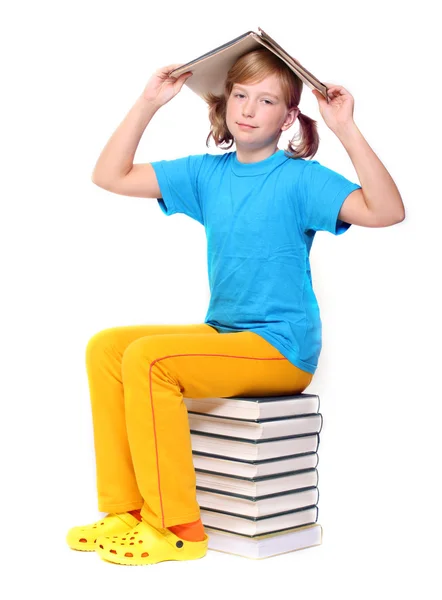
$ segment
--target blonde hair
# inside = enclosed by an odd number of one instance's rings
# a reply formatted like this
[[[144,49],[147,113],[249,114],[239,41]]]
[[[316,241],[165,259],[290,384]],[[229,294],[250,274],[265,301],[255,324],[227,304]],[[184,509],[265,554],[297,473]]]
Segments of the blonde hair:
[[[234,144],[234,139],[227,126],[226,119],[227,101],[231,93],[234,84],[251,84],[259,82],[270,75],[277,75],[282,89],[283,99],[288,108],[297,108],[300,100],[303,87],[303,82],[285,63],[269,50],[262,48],[246,53],[238,59],[228,72],[224,87],[224,94],[220,96],[208,93],[204,98],[209,108],[209,118],[211,125],[210,132],[206,140],[206,147],[212,136],[217,147],[227,143],[226,150]],[[317,130],[317,122],[304,114],[298,114],[300,128],[299,133],[290,140],[285,151],[290,158],[305,158],[312,157],[316,154],[319,144],[319,136]],[[300,140],[296,147],[292,144],[295,138]]]

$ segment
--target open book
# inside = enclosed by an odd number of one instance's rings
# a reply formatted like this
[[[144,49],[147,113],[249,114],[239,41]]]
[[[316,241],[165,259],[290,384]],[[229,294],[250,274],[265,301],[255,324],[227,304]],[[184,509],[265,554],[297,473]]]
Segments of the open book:
[[[219,96],[223,94],[225,81],[229,70],[240,56],[263,46],[280,58],[307,86],[320,92],[328,102],[327,87],[295,59],[291,56],[274,40],[258,26],[259,34],[249,31],[240,36],[189,62],[170,72],[168,76],[177,77],[186,72],[191,71],[193,75],[187,79],[185,83],[190,89],[203,98],[210,92]]]

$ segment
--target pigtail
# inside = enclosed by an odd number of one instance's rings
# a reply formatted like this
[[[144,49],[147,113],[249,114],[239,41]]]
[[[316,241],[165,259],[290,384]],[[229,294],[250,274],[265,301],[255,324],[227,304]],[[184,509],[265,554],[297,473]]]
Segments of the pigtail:
[[[223,144],[228,144],[225,149],[231,148],[234,142],[234,139],[227,126],[225,117],[226,113],[227,101],[225,95],[220,96],[210,93],[208,93],[204,98],[208,105],[209,113],[209,120],[211,124],[211,128],[206,140],[206,146],[209,147],[209,142],[210,138],[214,139],[216,146],[220,146]]]
[[[287,149],[285,151],[290,158],[312,158],[317,152],[319,145],[319,136],[317,128],[317,122],[303,113],[298,113],[299,131],[288,143]],[[300,142],[295,146],[293,142],[295,140]]]

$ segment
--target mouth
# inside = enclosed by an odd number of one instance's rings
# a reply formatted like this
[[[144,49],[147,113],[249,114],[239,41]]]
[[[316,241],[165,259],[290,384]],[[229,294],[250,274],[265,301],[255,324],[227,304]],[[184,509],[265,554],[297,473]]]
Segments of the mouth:
[[[247,129],[252,129],[257,127],[241,123],[237,123],[239,127],[241,127]]]

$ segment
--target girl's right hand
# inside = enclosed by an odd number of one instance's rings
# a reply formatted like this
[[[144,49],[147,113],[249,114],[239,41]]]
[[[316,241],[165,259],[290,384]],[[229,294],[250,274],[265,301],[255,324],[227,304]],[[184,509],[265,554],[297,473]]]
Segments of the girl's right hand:
[[[158,107],[162,106],[171,100],[181,89],[187,79],[193,75],[190,71],[183,74],[177,78],[167,76],[170,72],[184,64],[183,62],[178,64],[173,64],[159,68],[151,77],[146,86],[142,94],[142,97]]]

